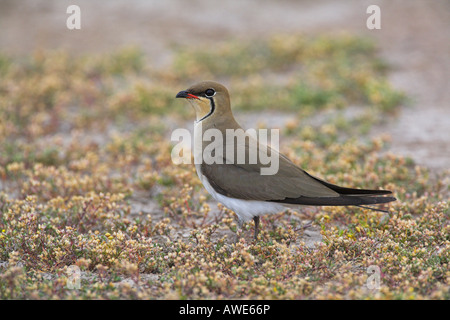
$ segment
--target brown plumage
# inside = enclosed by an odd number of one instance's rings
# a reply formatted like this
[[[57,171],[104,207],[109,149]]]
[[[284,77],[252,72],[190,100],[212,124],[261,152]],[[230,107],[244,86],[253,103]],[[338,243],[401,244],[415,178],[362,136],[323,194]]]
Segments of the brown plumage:
[[[215,199],[235,211],[241,222],[253,218],[257,222],[264,211],[264,203],[267,208],[267,213],[275,213],[280,209],[279,205],[287,205],[345,206],[352,205],[360,206],[387,203],[395,200],[390,191],[384,190],[347,188],[332,184],[311,175],[296,165],[286,157],[268,146],[264,145],[262,150],[260,141],[252,141],[253,137],[249,136],[243,141],[226,141],[226,129],[242,129],[232,115],[228,90],[223,85],[210,81],[205,81],[194,85],[188,89],[177,94],[177,98],[186,98],[195,109],[197,117],[195,134],[202,134],[209,129],[219,129],[224,138],[223,155],[223,164],[214,163],[210,164],[204,162],[196,166],[198,175],[207,189]],[[257,154],[263,150],[269,150],[269,154],[275,153],[279,160],[279,169],[274,175],[261,175],[260,169],[265,166],[259,160],[253,164],[248,163],[238,164],[235,158],[228,160],[226,152],[226,145],[233,142],[235,150],[244,150],[247,160],[251,154]],[[208,144],[203,142],[201,150]]]

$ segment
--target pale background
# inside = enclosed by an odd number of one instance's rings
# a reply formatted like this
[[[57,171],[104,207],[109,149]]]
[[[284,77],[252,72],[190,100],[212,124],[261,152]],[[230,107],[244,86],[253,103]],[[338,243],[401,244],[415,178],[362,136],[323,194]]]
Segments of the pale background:
[[[232,0],[223,1],[139,0],[80,1],[52,0],[0,0],[0,49],[3,53],[21,56],[40,48],[47,49],[63,49],[78,54],[107,52],[130,45],[140,46],[147,55],[148,61],[161,67],[170,62],[173,45],[186,45],[207,44],[213,46],[218,42],[232,38],[261,38],[273,33],[302,32],[313,35],[321,32],[330,33],[345,30],[375,38],[381,50],[381,55],[394,67],[388,78],[395,88],[405,91],[413,99],[410,105],[402,108],[399,116],[374,129],[373,135],[385,132],[392,136],[391,152],[412,157],[417,162],[437,171],[450,169],[450,0],[378,0],[366,1],[356,0],[336,1],[284,0],[280,1]],[[367,7],[373,3],[381,7],[382,30],[370,30],[366,29]],[[81,30],[70,31],[66,27],[66,9],[72,3],[81,7]]]

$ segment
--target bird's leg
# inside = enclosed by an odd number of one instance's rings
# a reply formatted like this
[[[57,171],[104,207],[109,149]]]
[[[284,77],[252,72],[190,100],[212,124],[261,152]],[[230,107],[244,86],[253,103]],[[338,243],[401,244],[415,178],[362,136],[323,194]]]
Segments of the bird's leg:
[[[254,224],[255,224],[254,231],[254,239],[257,240],[257,238],[259,231],[259,226],[260,218],[259,216],[255,216],[254,218],[253,216]]]

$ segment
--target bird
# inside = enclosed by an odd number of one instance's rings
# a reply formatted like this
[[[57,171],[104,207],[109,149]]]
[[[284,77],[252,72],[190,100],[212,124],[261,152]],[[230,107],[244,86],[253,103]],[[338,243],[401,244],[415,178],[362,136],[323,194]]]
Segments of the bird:
[[[243,130],[232,114],[229,91],[225,86],[215,81],[201,81],[176,94],[176,98],[182,98],[187,100],[195,110],[196,118],[194,125],[194,161],[197,174],[203,185],[210,195],[218,202],[235,212],[240,228],[245,223],[254,219],[254,238],[257,239],[259,232],[260,216],[282,212],[288,208],[310,206],[358,206],[370,209],[377,210],[366,205],[372,205],[388,203],[396,200],[391,191],[383,190],[351,188],[335,185],[310,174],[295,164],[285,156],[256,137],[248,134],[244,140],[235,141],[234,137],[227,140],[226,132],[230,130]],[[261,150],[265,150],[269,153],[278,157],[278,170],[273,174],[261,174],[261,169],[268,166],[258,158],[254,163],[236,161],[236,153],[240,151],[244,152],[247,160],[251,154],[260,154]],[[208,130],[215,130],[223,135],[223,151],[217,155],[204,153],[208,145],[202,138]],[[226,152],[226,145],[233,145],[234,154],[230,155]]]

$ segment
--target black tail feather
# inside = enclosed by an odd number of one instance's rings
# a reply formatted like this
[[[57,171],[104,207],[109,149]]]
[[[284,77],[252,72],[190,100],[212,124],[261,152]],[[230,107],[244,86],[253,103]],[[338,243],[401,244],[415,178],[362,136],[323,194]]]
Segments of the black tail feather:
[[[282,200],[272,200],[272,202],[276,202],[288,204],[308,205],[325,206],[342,206],[353,205],[357,206],[364,205],[370,205],[386,203],[391,202],[396,200],[396,197],[391,197],[369,196],[370,195],[362,196],[355,196],[341,195],[337,197],[306,197],[290,198],[286,198]]]
[[[361,189],[349,188],[347,188],[332,184],[323,180],[313,176],[304,171],[307,174],[312,178],[341,195],[357,195],[376,196],[387,195],[392,194],[392,192],[387,190]]]
[[[391,202],[398,200],[392,196],[384,196],[387,195],[391,195],[393,192],[386,190],[361,189],[347,188],[332,184],[311,175],[304,171],[307,174],[312,178],[339,194],[339,196],[331,197],[309,197],[301,196],[297,198],[287,198],[280,200],[270,200],[273,202],[288,204],[306,205],[325,206],[347,206],[352,205],[362,207],[366,205],[373,205]],[[378,210],[366,207],[367,209]]]

